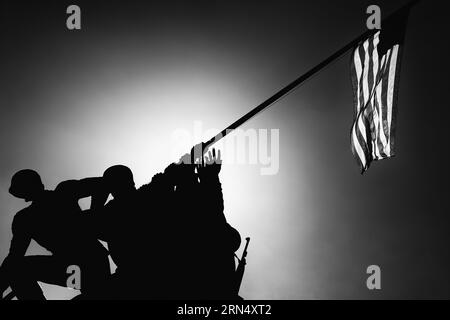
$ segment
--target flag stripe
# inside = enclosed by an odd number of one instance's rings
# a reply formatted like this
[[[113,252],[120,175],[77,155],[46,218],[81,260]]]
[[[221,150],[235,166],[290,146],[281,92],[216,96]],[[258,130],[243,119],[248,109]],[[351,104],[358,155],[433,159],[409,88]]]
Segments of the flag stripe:
[[[386,152],[389,157],[390,155],[390,140],[389,142],[390,136],[389,138],[390,134],[389,113],[388,95],[389,91],[389,67],[388,67],[391,63],[392,54],[392,50],[391,49],[388,51],[389,55],[387,59],[385,70],[383,76],[382,98],[382,102],[383,106],[386,106],[383,108],[384,118],[385,120],[383,124],[384,126],[384,131],[385,131],[387,135],[387,139]]]
[[[356,82],[354,77],[353,81],[353,85],[355,88],[355,83],[357,88],[357,92],[360,92],[360,81],[362,74],[362,65],[358,50],[355,50],[354,57],[354,64],[351,64],[355,73],[356,73]],[[359,97],[356,97],[355,102],[356,102],[355,111],[355,120],[360,108],[360,101]]]
[[[393,47],[391,60],[389,72],[388,92],[387,96],[388,100],[387,105],[387,116],[389,132],[393,131],[392,130],[392,121],[393,103],[394,93],[395,81],[395,77],[397,61],[398,45],[397,45]],[[393,144],[389,143],[389,150],[391,151],[393,148]]]
[[[364,61],[363,78],[361,79],[362,83],[363,91],[363,104],[361,105],[365,106],[368,100],[369,96],[369,85],[368,81],[369,64],[368,41],[365,41],[363,45],[364,53]]]

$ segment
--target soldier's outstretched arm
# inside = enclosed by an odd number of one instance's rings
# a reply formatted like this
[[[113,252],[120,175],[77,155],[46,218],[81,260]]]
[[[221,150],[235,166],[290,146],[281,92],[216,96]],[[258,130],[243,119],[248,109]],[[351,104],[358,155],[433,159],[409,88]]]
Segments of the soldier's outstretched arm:
[[[109,192],[106,191],[102,177],[92,177],[78,180],[70,180],[62,182],[56,187],[55,191],[59,192],[70,198],[77,200],[88,197],[92,197],[91,206],[97,208],[103,206],[108,198]]]

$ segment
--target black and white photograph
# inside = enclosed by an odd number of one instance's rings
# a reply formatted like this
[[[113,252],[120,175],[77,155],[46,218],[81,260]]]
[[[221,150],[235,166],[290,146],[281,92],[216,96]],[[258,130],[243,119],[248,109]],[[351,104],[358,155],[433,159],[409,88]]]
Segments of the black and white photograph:
[[[449,71],[447,6],[444,1],[367,0],[170,0],[53,0],[25,1],[1,0],[0,13],[0,304],[21,304],[13,300],[113,300],[178,301],[169,311],[180,319],[259,315],[264,320],[277,311],[271,305],[279,300],[450,300],[450,231],[448,145]]]

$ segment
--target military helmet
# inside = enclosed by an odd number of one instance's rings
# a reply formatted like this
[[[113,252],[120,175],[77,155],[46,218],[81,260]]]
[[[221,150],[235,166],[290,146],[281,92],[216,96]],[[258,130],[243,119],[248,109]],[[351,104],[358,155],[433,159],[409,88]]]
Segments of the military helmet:
[[[131,169],[126,166],[122,165],[115,165],[110,167],[104,172],[103,177],[109,185],[116,186],[122,185],[123,186],[135,186],[133,176]]]
[[[45,189],[42,183],[41,178],[37,172],[33,170],[29,169],[25,169],[19,171],[14,174],[11,180],[11,185],[9,189],[9,193],[18,198],[26,199],[30,199],[36,194]]]

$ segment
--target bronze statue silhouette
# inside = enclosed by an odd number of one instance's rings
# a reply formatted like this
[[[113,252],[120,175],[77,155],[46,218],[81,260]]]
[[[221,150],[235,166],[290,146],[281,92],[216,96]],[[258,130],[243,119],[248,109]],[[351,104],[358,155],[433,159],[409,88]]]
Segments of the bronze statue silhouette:
[[[137,189],[135,185],[132,171],[126,166],[116,165],[107,169],[101,177],[61,182],[54,191],[45,191],[37,172],[29,170],[20,171],[13,178],[10,193],[33,204],[17,214],[13,223],[13,238],[10,252],[1,269],[0,280],[5,280],[1,293],[9,284],[19,299],[42,299],[43,295],[36,281],[41,281],[65,286],[67,265],[74,264],[80,266],[83,277],[80,298],[93,299],[239,299],[237,286],[243,274],[237,275],[234,257],[241,243],[240,233],[228,224],[224,212],[223,197],[219,175],[221,168],[221,154],[213,149],[205,156],[201,150],[202,145],[197,145],[177,163],[172,163],[164,171],[153,176],[151,182]],[[53,253],[53,256],[23,257],[31,238]],[[117,266],[116,272],[110,276],[106,251],[97,239],[107,241],[109,253]],[[82,213],[77,202],[80,198],[91,196],[91,208]],[[106,202],[110,194],[113,200]]]

